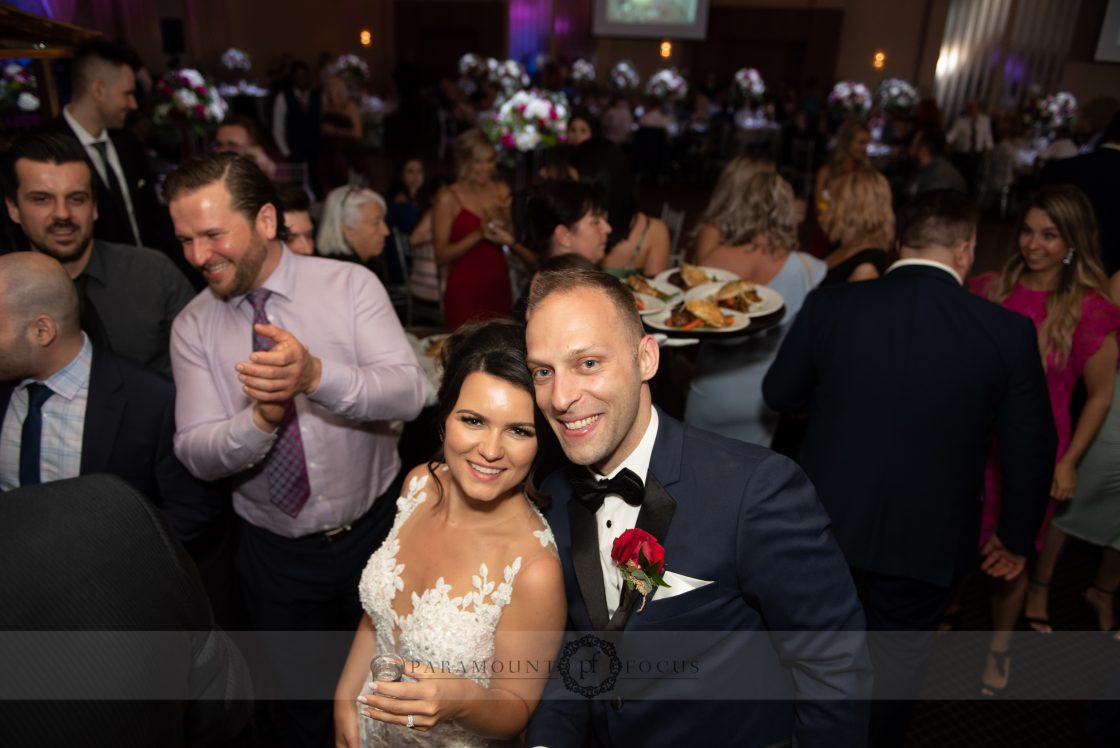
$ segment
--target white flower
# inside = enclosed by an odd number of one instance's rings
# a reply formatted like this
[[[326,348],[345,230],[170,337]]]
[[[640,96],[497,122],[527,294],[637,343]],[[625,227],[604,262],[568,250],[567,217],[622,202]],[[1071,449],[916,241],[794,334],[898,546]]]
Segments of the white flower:
[[[186,79],[189,83],[191,87],[199,87],[205,85],[205,81],[202,75],[196,70],[188,68],[185,68],[178,71],[179,75]]]
[[[4,69],[4,74],[13,78],[23,72],[22,66],[18,64],[13,63],[8,65]]]
[[[534,149],[541,142],[541,138],[535,126],[531,125],[527,125],[522,131],[516,134],[516,145],[519,151],[529,151]]]
[[[180,109],[188,109],[200,103],[197,96],[193,91],[186,89],[178,89],[173,95],[173,100]]]
[[[40,101],[36,96],[28,92],[21,92],[17,100],[17,105],[20,110],[29,112],[38,110],[40,106]]]

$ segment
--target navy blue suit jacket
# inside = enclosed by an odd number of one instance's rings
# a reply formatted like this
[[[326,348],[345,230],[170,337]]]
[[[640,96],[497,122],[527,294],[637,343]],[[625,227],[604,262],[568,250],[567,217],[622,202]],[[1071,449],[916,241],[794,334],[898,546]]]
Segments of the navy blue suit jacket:
[[[1031,551],[1049,495],[1056,449],[1056,434],[1034,326],[1029,319],[967,292],[946,270],[922,265],[901,266],[878,280],[822,288],[808,297],[763,383],[765,401],[779,412],[809,411],[808,430],[798,457],[832,519],[832,529],[852,567],[948,587],[976,563],[985,463],[995,437],[1004,468],[1003,505],[998,536],[1011,551],[1025,555]]]
[[[224,511],[222,495],[211,485],[195,479],[177,459],[173,451],[175,389],[172,384],[150,370],[95,348],[91,363],[89,390],[83,433],[80,475],[107,473],[127,481],[161,508],[180,540],[185,542],[199,538]],[[15,383],[0,383],[0,423],[4,417]]]
[[[865,705],[858,700],[870,692],[870,668],[865,650],[864,620],[846,564],[828,529],[828,520],[803,472],[791,461],[762,448],[691,428],[659,411],[659,426],[646,484],[646,497],[636,525],[658,537],[665,549],[665,570],[712,583],[659,601],[656,594],[640,613],[635,599],[607,623],[593,512],[572,498],[566,470],[557,471],[542,487],[554,499],[548,517],[556,539],[565,577],[570,634],[616,629],[601,636],[614,642],[621,668],[613,688],[589,700],[554,680],[530,723],[527,746],[645,745],[768,746],[797,738],[800,746],[863,746],[867,729]],[[794,706],[789,698],[807,699]]]

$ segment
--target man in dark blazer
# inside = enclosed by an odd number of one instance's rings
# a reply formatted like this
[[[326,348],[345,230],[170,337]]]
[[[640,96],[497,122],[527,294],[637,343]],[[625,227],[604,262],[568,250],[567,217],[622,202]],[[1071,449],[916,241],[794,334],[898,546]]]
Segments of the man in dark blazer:
[[[248,670],[235,644],[215,625],[196,571],[158,512],[133,488],[113,476],[97,475],[19,488],[2,495],[0,519],[5,535],[0,548],[0,586],[5,592],[0,610],[0,658],[4,663],[4,677],[0,683],[0,731],[6,748],[55,745],[156,746],[221,745],[239,734],[252,714],[252,692]]]
[[[799,459],[832,519],[834,533],[863,590],[869,631],[931,632],[943,614],[956,581],[976,566],[984,466],[994,438],[1004,467],[1004,493],[998,539],[982,562],[985,572],[1008,580],[1020,573],[1031,550],[1049,495],[1056,437],[1035,329],[1030,320],[971,294],[961,285],[973,262],[977,211],[966,195],[941,189],[917,196],[900,219],[901,258],[882,279],[814,291],[803,306],[762,386],[767,404],[784,413],[808,411],[808,428]],[[930,641],[926,634],[895,638],[872,634],[870,644],[876,671],[876,693],[902,699],[916,697]],[[872,713],[872,741],[885,746],[901,745],[910,707],[877,700]]]
[[[543,487],[554,502],[548,514],[564,569],[571,638],[558,659],[559,673],[530,722],[527,746],[641,745],[772,746],[795,740],[802,746],[861,746],[867,735],[865,699],[871,690],[863,620],[850,576],[812,487],[794,463],[768,450],[687,427],[652,406],[649,384],[658,367],[658,346],[643,330],[631,297],[614,278],[594,269],[543,269],[534,280],[528,307],[527,348],[537,401],[572,465],[548,478]],[[666,585],[644,596],[626,588],[610,553],[615,540],[631,527],[650,533],[664,549]],[[573,656],[589,648],[605,656],[573,660]],[[601,475],[612,480],[601,486],[593,480]]]
[[[223,504],[214,489],[192,477],[173,454],[175,392],[172,384],[149,370],[94,348],[78,326],[77,296],[72,282],[57,261],[42,254],[25,252],[0,257],[0,396],[0,488],[7,490],[27,482],[22,457],[25,424],[30,410],[29,384],[56,385],[40,407],[43,417],[35,482],[108,472],[131,483],[162,509],[181,541],[195,541],[222,512]]]
[[[158,249],[175,261],[181,255],[166,207],[158,202],[153,179],[142,143],[125,125],[128,115],[137,109],[135,94],[134,53],[122,46],[103,40],[94,40],[78,48],[71,64],[71,102],[65,106],[61,115],[43,125],[41,131],[73,136],[82,145],[92,172],[97,193],[98,218],[95,224],[95,238],[106,241]],[[197,277],[181,266],[189,278],[196,282]]]
[[[1054,160],[1047,163],[1042,176],[1044,182],[1050,184],[1070,184],[1078,187],[1085,193],[1094,208],[1100,232],[1101,253],[1107,274],[1112,275],[1120,270],[1120,204],[1120,111],[1116,111],[1103,133],[1100,146],[1094,152],[1067,159]]]

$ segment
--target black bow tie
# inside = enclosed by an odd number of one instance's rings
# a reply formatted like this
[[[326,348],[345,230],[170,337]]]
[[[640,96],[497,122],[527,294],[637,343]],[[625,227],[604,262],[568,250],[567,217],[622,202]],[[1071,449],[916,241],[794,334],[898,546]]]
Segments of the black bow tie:
[[[629,469],[624,468],[614,478],[598,480],[586,474],[572,476],[571,480],[574,497],[594,513],[602,506],[604,499],[607,495],[617,495],[632,506],[641,506],[645,492],[642,480]]]

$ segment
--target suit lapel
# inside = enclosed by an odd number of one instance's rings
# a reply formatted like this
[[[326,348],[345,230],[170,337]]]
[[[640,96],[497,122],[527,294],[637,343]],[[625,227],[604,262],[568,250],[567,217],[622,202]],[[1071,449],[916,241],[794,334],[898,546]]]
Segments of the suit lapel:
[[[608,620],[602,569],[600,561],[596,517],[587,507],[573,497],[568,502],[567,507],[571,533],[571,553],[573,567],[589,617],[595,630],[602,630],[606,628]]]
[[[676,508],[676,503],[653,474],[651,470],[647,475],[644,500],[636,522],[636,528],[644,530],[652,535],[664,546],[668,528]],[[624,586],[621,603],[605,629],[610,630],[623,630],[635,604],[640,600],[640,595]]]
[[[83,475],[105,471],[108,467],[125,407],[125,399],[118,392],[122,385],[121,377],[114,364],[103,352],[95,348],[92,355],[89,389],[83,432],[80,472]]]

